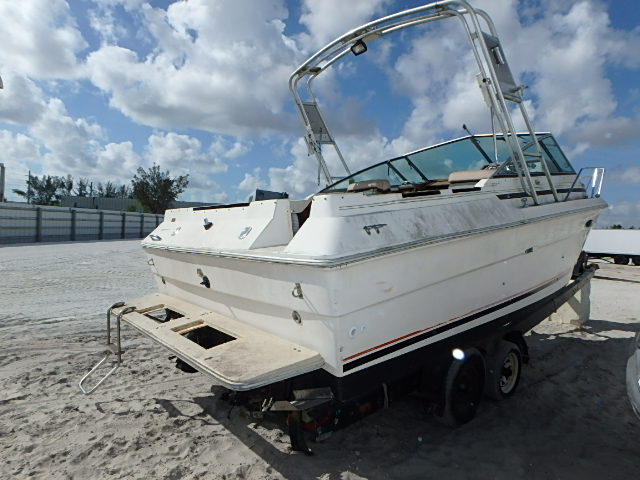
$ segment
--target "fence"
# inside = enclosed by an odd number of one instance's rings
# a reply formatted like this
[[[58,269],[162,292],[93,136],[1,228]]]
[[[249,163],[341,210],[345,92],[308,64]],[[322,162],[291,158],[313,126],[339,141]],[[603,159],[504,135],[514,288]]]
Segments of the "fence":
[[[54,241],[72,241],[112,239],[142,238],[152,231],[163,219],[163,215],[87,209],[28,205],[24,204],[0,203],[0,244]]]

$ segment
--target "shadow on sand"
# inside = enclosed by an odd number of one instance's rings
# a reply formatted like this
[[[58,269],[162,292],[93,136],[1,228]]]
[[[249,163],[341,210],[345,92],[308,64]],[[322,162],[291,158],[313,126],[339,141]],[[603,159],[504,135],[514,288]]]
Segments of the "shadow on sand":
[[[308,443],[315,453],[312,457],[290,452],[284,425],[269,418],[260,421],[260,426],[221,399],[223,389],[212,387],[212,395],[194,398],[192,402],[202,407],[202,413],[221,425],[287,479],[410,478],[493,478],[497,479],[528,478],[635,478],[640,460],[636,449],[638,425],[626,398],[624,371],[630,338],[611,338],[608,334],[615,329],[621,336],[630,337],[640,329],[640,325],[591,319],[585,329],[590,339],[573,337],[581,332],[577,329],[558,335],[532,334],[527,337],[531,358],[515,396],[502,402],[483,401],[473,422],[453,430],[439,424],[424,412],[419,399],[409,396],[338,432],[322,443]],[[156,403],[172,416],[187,416],[169,400],[156,399]],[[271,434],[262,436],[259,430],[265,430]],[[274,438],[275,431],[276,444],[264,437]]]

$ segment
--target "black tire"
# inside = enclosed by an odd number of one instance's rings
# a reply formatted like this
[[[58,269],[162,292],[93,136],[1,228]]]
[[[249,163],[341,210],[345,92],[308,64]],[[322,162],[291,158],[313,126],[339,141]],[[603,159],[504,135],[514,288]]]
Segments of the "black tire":
[[[637,266],[640,266],[640,256],[632,256],[631,259],[633,264]]]
[[[514,343],[505,340],[501,340],[495,353],[487,357],[486,362],[487,367],[486,370],[484,392],[487,397],[499,401],[513,396],[519,383],[522,369],[522,354],[520,348]]]
[[[589,258],[589,256],[586,252],[582,251],[579,256],[573,268],[572,277],[576,277],[581,274],[586,270]]]
[[[483,392],[485,369],[484,360],[481,353],[475,347],[464,350],[464,358],[460,360],[453,360],[448,368],[444,384],[444,406],[441,415],[436,416],[443,423],[452,427],[457,427],[470,421],[475,417]]]
[[[614,263],[620,265],[627,265],[629,261],[629,257],[625,255],[615,255],[613,258]]]

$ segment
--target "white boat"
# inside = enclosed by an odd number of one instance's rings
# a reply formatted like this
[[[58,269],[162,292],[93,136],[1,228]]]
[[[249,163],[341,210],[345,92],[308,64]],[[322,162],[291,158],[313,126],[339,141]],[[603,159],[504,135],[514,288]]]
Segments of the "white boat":
[[[522,99],[523,88],[515,84],[490,17],[463,1],[442,1],[394,14],[355,28],[332,42],[295,70],[290,79],[291,90],[304,122],[309,153],[315,157],[328,186],[307,199],[296,200],[271,192],[244,204],[167,210],[163,223],[142,242],[160,292],[119,306],[113,310],[124,320],[169,349],[187,363],[233,391],[247,391],[289,382],[284,397],[302,389],[329,387],[333,397],[343,402],[418,370],[431,360],[435,346],[452,345],[465,349],[492,350],[485,341],[495,332],[517,345],[523,328],[515,319],[507,330],[503,319],[551,297],[568,284],[588,233],[605,203],[600,197],[603,168],[575,172],[551,133],[533,133]],[[399,30],[449,18],[460,20],[478,65],[478,84],[496,128],[491,134],[465,136],[378,163],[353,174],[321,115],[311,87],[315,78],[347,55],[365,53],[368,44]],[[322,154],[328,148],[334,149],[347,175],[336,180]],[[529,130],[517,133],[510,112],[515,105]],[[513,387],[507,377],[502,393],[508,395]]]

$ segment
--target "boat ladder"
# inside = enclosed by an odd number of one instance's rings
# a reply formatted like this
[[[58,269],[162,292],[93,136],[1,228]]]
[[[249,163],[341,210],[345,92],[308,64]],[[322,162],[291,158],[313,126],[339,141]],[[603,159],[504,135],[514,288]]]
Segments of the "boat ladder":
[[[86,396],[94,391],[110,376],[122,365],[122,355],[124,352],[121,348],[121,322],[122,316],[134,311],[136,307],[130,306],[123,309],[116,315],[116,344],[111,343],[111,314],[113,309],[124,307],[125,302],[119,302],[112,305],[107,312],[107,338],[105,355],[79,382],[79,388]],[[93,387],[87,388],[85,382],[109,359],[111,355],[115,355],[115,364]]]

